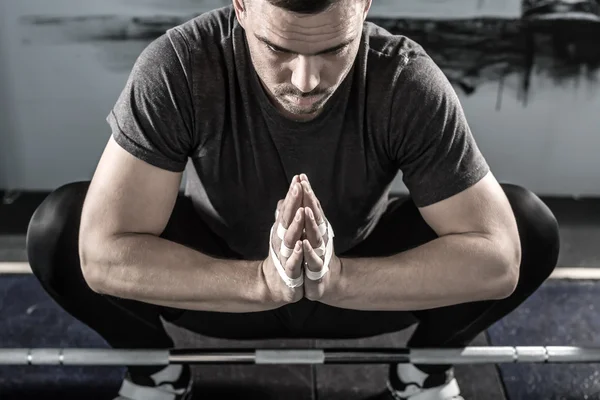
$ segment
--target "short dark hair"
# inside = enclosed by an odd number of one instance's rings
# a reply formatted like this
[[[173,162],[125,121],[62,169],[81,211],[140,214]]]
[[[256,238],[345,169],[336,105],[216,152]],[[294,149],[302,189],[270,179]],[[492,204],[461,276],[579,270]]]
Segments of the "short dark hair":
[[[302,14],[317,14],[327,10],[342,0],[265,0],[270,4],[279,8],[292,12]],[[251,0],[246,0],[247,2]]]

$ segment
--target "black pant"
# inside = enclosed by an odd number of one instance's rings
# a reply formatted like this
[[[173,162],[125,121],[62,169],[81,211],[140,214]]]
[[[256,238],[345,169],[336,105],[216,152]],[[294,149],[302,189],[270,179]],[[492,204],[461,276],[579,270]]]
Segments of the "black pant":
[[[81,211],[89,182],[67,184],[56,190],[44,200],[31,219],[27,240],[28,257],[34,274],[51,297],[66,311],[102,336],[112,348],[172,348],[174,344],[162,325],[159,316],[179,326],[207,336],[234,339],[303,338],[359,338],[400,331],[418,322],[418,326],[407,347],[465,347],[480,333],[520,305],[549,277],[556,265],[559,251],[559,235],[557,221],[545,204],[530,191],[514,185],[502,185],[515,214],[522,244],[522,260],[519,282],[513,294],[503,300],[481,301],[413,312],[369,311],[342,309],[306,300],[269,311],[249,313],[228,313],[174,309],[95,293],[88,287],[82,275],[78,253],[78,233]],[[437,238],[436,233],[425,223],[412,200],[393,199],[373,233],[364,241],[339,257],[369,257],[392,255],[415,247]],[[239,258],[222,238],[216,236],[197,215],[188,199],[180,195],[167,226],[161,237],[221,258]],[[443,371],[449,366],[420,366],[428,372]]]

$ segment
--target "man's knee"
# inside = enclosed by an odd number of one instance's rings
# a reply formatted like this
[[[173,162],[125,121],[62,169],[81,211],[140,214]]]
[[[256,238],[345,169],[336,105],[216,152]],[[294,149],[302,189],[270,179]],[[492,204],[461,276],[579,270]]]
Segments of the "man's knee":
[[[550,209],[539,197],[529,190],[513,184],[501,184],[512,207],[517,222],[522,248],[522,265],[529,264],[535,270],[535,275],[545,279],[550,276],[557,264],[560,246],[559,226],[556,218]]]
[[[71,252],[77,249],[77,237],[83,203],[89,186],[89,182],[77,182],[64,185],[54,191],[48,196],[44,200],[36,210],[30,220],[27,233],[27,250],[28,260],[33,273],[40,281],[49,284],[55,280],[55,268],[65,256],[64,252]],[[67,268],[64,264],[61,268]]]

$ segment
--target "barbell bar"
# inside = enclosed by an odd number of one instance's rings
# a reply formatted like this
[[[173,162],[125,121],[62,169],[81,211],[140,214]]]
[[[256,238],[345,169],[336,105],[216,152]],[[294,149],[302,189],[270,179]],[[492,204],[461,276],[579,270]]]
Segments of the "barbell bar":
[[[59,348],[0,348],[0,365],[54,365],[77,366],[156,366],[174,364],[202,364],[206,365],[231,364],[277,365],[282,364],[393,364],[397,363],[428,364],[488,364],[511,363],[600,363],[600,348],[565,346],[471,346],[459,348],[361,348],[283,349],[167,349],[158,350]]]

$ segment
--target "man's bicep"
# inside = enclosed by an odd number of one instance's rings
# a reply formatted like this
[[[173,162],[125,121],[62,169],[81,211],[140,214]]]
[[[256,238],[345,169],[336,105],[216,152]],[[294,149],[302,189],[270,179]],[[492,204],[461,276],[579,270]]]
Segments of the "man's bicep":
[[[472,234],[490,239],[498,249],[510,260],[514,259],[519,260],[521,251],[519,235],[515,217],[508,199],[504,191],[490,171],[484,178],[469,188],[451,197],[428,206],[419,208],[420,213],[425,221],[440,237],[455,234]]]
[[[160,235],[166,226],[171,215],[180,187],[182,173],[160,169],[133,156],[114,141],[111,136],[101,157],[88,190],[82,215],[81,231],[91,233],[88,237],[105,237],[133,233]]]

